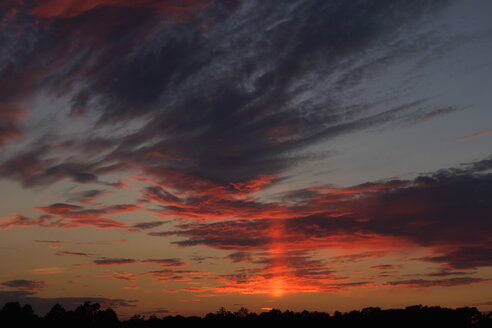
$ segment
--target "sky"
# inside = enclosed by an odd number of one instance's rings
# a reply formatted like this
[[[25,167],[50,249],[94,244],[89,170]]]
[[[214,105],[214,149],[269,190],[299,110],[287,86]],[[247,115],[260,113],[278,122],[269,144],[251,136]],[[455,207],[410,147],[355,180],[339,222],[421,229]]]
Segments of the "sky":
[[[374,306],[393,308],[417,304],[453,307],[474,306],[483,311],[492,311],[492,58],[492,2],[485,0],[419,0],[337,1],[333,0],[139,0],[4,0],[0,1],[0,297],[0,305],[11,300],[30,304],[41,315],[57,302],[70,309],[87,300],[111,307],[120,315],[203,315],[223,307],[233,312],[242,306],[257,313],[269,308],[334,312]]]

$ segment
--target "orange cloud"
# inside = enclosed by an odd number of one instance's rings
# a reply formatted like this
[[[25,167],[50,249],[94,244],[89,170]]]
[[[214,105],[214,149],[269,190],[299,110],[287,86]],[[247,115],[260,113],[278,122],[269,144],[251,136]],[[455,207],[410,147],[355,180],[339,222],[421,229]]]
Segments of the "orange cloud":
[[[452,142],[463,141],[469,140],[487,135],[492,134],[492,129],[488,130],[487,130],[475,133],[471,135],[458,138],[452,140]]]

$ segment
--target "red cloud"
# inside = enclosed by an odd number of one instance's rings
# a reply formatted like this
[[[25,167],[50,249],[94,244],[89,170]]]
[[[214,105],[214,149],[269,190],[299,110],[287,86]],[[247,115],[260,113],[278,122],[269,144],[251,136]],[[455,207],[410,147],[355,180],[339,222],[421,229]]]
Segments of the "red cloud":
[[[133,281],[137,280],[136,276],[134,274],[130,273],[122,272],[124,273],[116,273],[116,272],[111,276],[115,279],[120,280],[124,280]]]
[[[104,206],[97,208],[88,209],[80,206],[61,203],[57,203],[46,207],[35,207],[46,214],[37,219],[33,219],[21,217],[14,220],[8,221],[0,222],[0,229],[5,229],[14,226],[29,226],[38,225],[44,227],[54,227],[69,228],[87,225],[102,229],[109,228],[113,228],[133,230],[137,228],[129,226],[117,221],[104,218],[103,215],[107,216],[111,216],[134,211],[140,208],[138,205],[127,204]]]
[[[234,284],[234,277],[222,277],[223,283],[236,286],[235,291],[249,293],[256,291],[255,280],[263,282],[274,278],[285,283],[285,290],[295,290],[296,286],[304,285],[305,290],[320,288],[330,289],[331,281],[324,286],[317,286],[308,279],[295,283],[290,274],[293,267],[284,255],[293,250],[330,249],[336,248],[350,254],[331,258],[332,268],[341,264],[382,257],[390,252],[397,253],[409,247],[424,249],[435,254],[417,260],[444,264],[453,269],[472,269],[492,264],[491,251],[489,246],[491,225],[488,219],[490,211],[490,175],[476,176],[451,172],[429,177],[420,177],[413,181],[392,181],[384,183],[369,183],[349,188],[317,187],[288,193],[283,196],[282,202],[264,204],[255,199],[245,200],[235,196],[234,191],[223,197],[221,192],[208,195],[203,187],[200,197],[189,198],[165,193],[164,189],[157,187],[147,199],[168,205],[161,210],[183,219],[192,217],[191,212],[197,218],[219,218],[219,214],[232,216],[235,220],[215,222],[193,221],[178,225],[174,231],[156,232],[149,235],[162,236],[176,235],[185,239],[173,242],[180,246],[203,245],[219,249],[236,251],[227,257],[236,262],[244,261],[249,263],[267,265],[263,270],[269,269],[278,271],[263,271],[245,272],[243,276],[253,278],[244,283]],[[254,258],[248,251],[271,250],[278,254],[262,261]],[[431,283],[447,286],[477,281],[458,278],[454,280],[438,280]],[[389,285],[425,286],[426,281],[408,281],[403,282],[390,282]],[[391,263],[383,265],[374,265],[369,269],[394,270],[402,267]],[[275,208],[285,219],[272,219],[267,217]],[[214,214],[202,203],[218,209]],[[377,278],[388,278],[386,272]],[[359,254],[354,250],[363,250]]]
[[[168,18],[169,22],[176,23],[181,23],[193,18],[201,11],[208,7],[209,3],[201,0],[182,0],[178,1],[168,0],[142,0],[138,1],[116,0],[89,0],[85,1],[69,0],[65,0],[61,2],[56,0],[38,0],[30,12],[33,15],[42,18],[72,18],[86,13],[94,9],[102,7],[125,8],[147,8],[159,12]]]
[[[273,175],[259,175],[257,179],[241,182],[236,182],[238,183],[231,182],[231,185],[238,191],[245,194],[251,194],[259,191],[266,186],[270,185],[276,177]]]
[[[45,217],[41,217],[34,219],[29,218],[21,215],[18,215],[11,219],[8,218],[0,221],[0,230],[4,230],[9,229],[13,227],[24,227],[39,226],[47,228],[60,227],[64,227],[65,225],[59,222],[55,221],[51,221],[50,218]]]
[[[23,134],[18,124],[26,115],[27,111],[23,108],[16,105],[0,103],[0,148],[13,139],[20,137]],[[0,86],[2,82],[0,78]]]
[[[102,217],[103,216],[112,216],[135,211],[141,208],[137,205],[127,204],[103,206],[98,208],[85,208],[80,206],[61,203],[56,203],[45,207],[38,207],[34,208],[44,212],[45,214],[35,219],[33,219],[19,215],[12,219],[7,219],[0,222],[0,230],[8,229],[14,226],[23,227],[34,226],[38,226],[50,228],[70,228],[88,225],[103,229],[112,228],[132,230],[139,229],[120,222]]]

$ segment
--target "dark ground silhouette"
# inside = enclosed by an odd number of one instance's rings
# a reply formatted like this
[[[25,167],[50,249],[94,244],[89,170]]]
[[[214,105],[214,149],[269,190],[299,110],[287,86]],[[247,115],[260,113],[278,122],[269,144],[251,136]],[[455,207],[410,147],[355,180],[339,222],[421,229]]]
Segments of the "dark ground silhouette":
[[[66,327],[70,328],[89,327],[102,327],[107,328],[116,327],[127,328],[178,327],[185,327],[189,326],[198,327],[274,327],[290,325],[312,327],[426,327],[460,328],[469,327],[492,328],[492,312],[485,314],[472,307],[466,307],[453,309],[436,306],[429,307],[418,305],[407,307],[403,309],[389,309],[385,310],[375,307],[364,308],[363,310],[344,313],[337,312],[330,314],[323,312],[310,312],[306,311],[298,312],[274,310],[257,314],[242,308],[236,312],[231,312],[222,308],[215,313],[210,313],[203,317],[185,317],[178,315],[159,318],[155,316],[145,317],[136,315],[129,319],[120,321],[112,309],[102,309],[98,303],[87,302],[72,311],[67,311],[57,303],[44,317],[37,316],[29,304],[22,306],[17,302],[11,302],[5,304],[0,311],[0,327]]]

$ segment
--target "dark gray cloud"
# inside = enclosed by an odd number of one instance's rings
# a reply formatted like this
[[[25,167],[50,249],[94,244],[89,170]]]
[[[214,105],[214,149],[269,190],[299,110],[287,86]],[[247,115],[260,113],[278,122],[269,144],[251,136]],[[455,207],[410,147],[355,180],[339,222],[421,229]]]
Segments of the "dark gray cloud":
[[[34,291],[45,288],[48,285],[43,281],[37,281],[29,280],[17,279],[19,280],[14,280],[6,281],[0,284],[2,286],[22,291]]]
[[[161,266],[162,267],[179,267],[186,266],[186,265],[182,260],[175,258],[169,258],[167,259],[153,259],[141,260],[140,263],[148,263],[157,264]]]
[[[98,182],[98,177],[89,171],[93,169],[93,165],[85,163],[63,162],[53,158],[44,160],[43,156],[49,153],[49,147],[40,146],[35,149],[18,153],[14,155],[9,159],[0,163],[0,176],[13,180],[19,181],[25,187],[34,187],[52,184],[66,178],[78,183],[91,183]]]
[[[121,265],[132,264],[137,263],[137,260],[132,259],[112,258],[102,258],[104,259],[99,259],[92,261],[97,265]]]
[[[76,192],[73,192],[67,193],[67,200],[70,202],[89,203],[93,201],[97,198],[103,196],[108,193],[106,190],[102,189],[94,189],[90,190]]]
[[[492,266],[492,248],[484,244],[478,247],[468,246],[463,247],[459,247],[455,250],[451,250],[443,255],[420,258],[420,260],[431,262],[447,264],[450,267],[456,269],[474,269],[481,266]],[[487,241],[483,241],[486,243]]]
[[[14,139],[19,137],[23,134],[19,125],[25,115],[26,111],[21,107],[9,104],[3,104],[0,100],[0,149],[9,142]]]
[[[93,261],[94,264],[99,265],[123,265],[140,263],[144,263],[157,264],[162,267],[181,267],[187,265],[181,260],[176,258],[158,259],[149,259],[139,260],[135,259],[117,258],[102,258]]]
[[[252,262],[253,260],[252,254],[251,253],[242,251],[243,252],[233,252],[226,256],[226,258],[230,259],[233,262]]]
[[[36,218],[31,218],[20,215],[0,221],[0,229],[8,229],[12,227],[25,227],[32,226],[64,228],[74,228],[86,225],[92,226],[103,229],[107,229],[111,228],[120,229],[135,230],[136,228],[128,226],[121,222],[105,218],[104,216],[110,216],[138,210],[140,206],[129,204],[122,204],[102,206],[98,203],[98,207],[87,208],[82,206],[63,203],[55,203],[48,206],[34,208],[45,213]]]
[[[348,103],[340,97],[346,90],[357,87],[367,78],[399,60],[429,52],[435,43],[446,42],[418,31],[419,23],[448,5],[450,1],[417,2],[399,1],[378,1],[338,2],[290,0],[272,3],[262,1],[238,2],[235,6],[221,1],[211,1],[207,7],[195,2],[194,14],[180,24],[165,24],[170,20],[165,11],[155,11],[145,5],[138,8],[101,6],[76,14],[44,17],[48,11],[30,10],[31,15],[18,15],[16,24],[36,21],[41,18],[49,20],[49,28],[39,28],[31,35],[30,43],[18,41],[12,44],[12,52],[18,52],[19,56],[11,56],[13,62],[3,68],[0,81],[11,86],[4,97],[14,98],[40,90],[71,97],[72,114],[99,118],[97,129],[106,128],[127,132],[116,138],[111,135],[89,136],[75,140],[68,139],[55,145],[50,140],[0,162],[0,176],[21,182],[24,187],[44,186],[67,178],[77,183],[103,183],[98,176],[119,170],[137,169],[152,177],[158,168],[169,168],[218,183],[238,182],[255,178],[261,174],[277,174],[303,159],[294,153],[321,140],[391,122],[419,120],[424,116],[450,112],[429,105],[426,98],[388,106],[377,103]],[[70,157],[53,159],[52,153],[60,149],[90,155],[79,162]],[[42,73],[32,70],[33,63],[54,62]],[[148,122],[139,128],[124,131],[121,127],[131,126],[136,118]],[[20,67],[20,76],[31,77],[21,84],[12,67]],[[12,32],[7,29],[0,34],[10,38]],[[403,37],[410,31],[417,34],[410,38]],[[18,7],[21,12],[27,10],[28,5]],[[74,52],[61,51],[68,48]]]
[[[133,225],[132,227],[137,228],[143,230],[147,230],[155,228],[167,223],[169,222],[167,221],[152,221],[150,222],[144,222]]]
[[[420,288],[443,287],[449,287],[456,286],[467,285],[486,282],[491,279],[476,278],[468,277],[461,277],[463,278],[458,278],[438,279],[434,280],[418,279],[410,280],[390,281],[384,284],[394,286],[404,286],[412,288]]]
[[[86,253],[82,252],[78,252],[64,251],[63,251],[56,252],[56,255],[61,255],[76,256],[80,256],[84,257],[86,256],[90,256],[91,254]]]
[[[461,275],[471,275],[475,273],[474,271],[458,271],[447,268],[443,268],[435,272],[433,272],[426,274],[429,277],[443,277]]]

